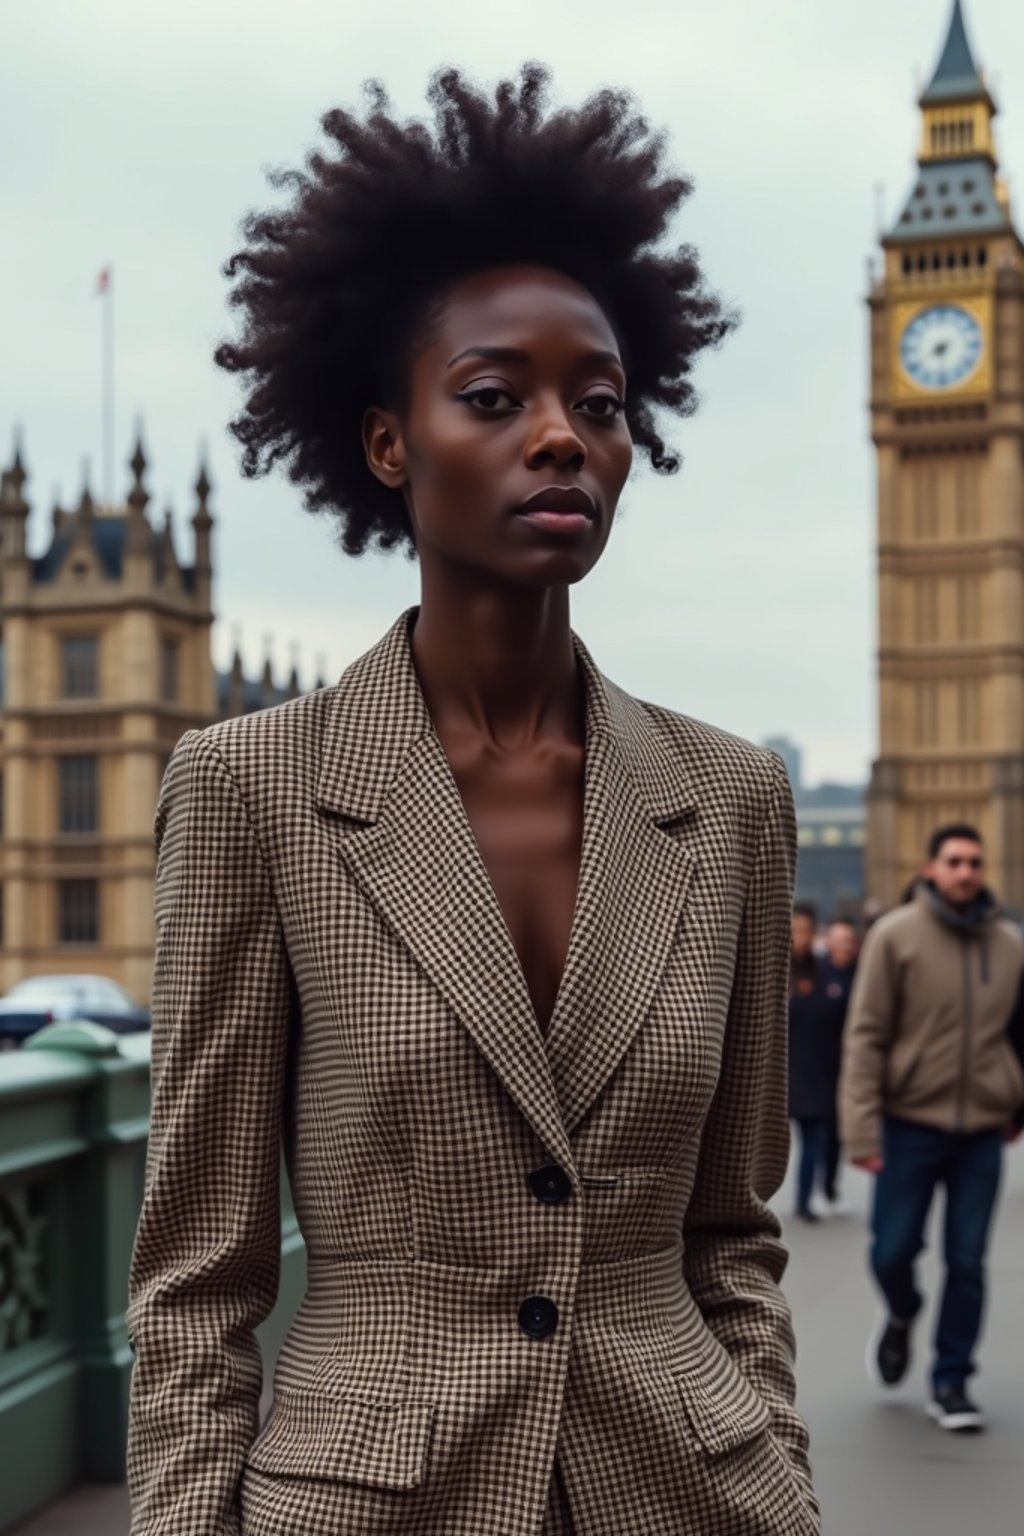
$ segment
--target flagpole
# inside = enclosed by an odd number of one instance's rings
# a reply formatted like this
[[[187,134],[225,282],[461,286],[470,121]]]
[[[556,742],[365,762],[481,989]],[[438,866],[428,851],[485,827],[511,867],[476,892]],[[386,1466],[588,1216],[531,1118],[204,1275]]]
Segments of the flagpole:
[[[104,478],[104,499],[108,506],[113,504],[114,494],[114,290],[113,282],[114,271],[112,264],[105,269],[106,280],[102,295],[103,301],[103,368],[102,391]]]

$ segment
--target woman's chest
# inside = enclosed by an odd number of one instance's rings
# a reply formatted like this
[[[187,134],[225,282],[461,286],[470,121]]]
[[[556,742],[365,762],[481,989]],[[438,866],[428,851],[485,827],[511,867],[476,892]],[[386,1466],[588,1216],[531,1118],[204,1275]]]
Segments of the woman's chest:
[[[583,837],[583,755],[565,748],[557,753],[532,753],[505,760],[497,770],[482,771],[474,764],[452,766],[468,825],[521,968],[538,1021],[545,1028],[553,1012],[569,948],[576,905]]]

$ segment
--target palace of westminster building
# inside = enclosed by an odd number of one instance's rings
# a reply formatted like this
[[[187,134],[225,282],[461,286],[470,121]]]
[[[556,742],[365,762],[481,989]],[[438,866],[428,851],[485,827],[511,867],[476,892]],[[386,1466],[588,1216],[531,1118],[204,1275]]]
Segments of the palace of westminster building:
[[[979,826],[988,844],[993,886],[1011,908],[1024,913],[1024,252],[997,167],[993,98],[968,44],[960,0],[956,1],[937,69],[921,97],[921,139],[911,191],[892,229],[882,238],[882,263],[869,293],[871,433],[877,456],[879,749],[868,796],[865,894],[888,906],[919,869],[929,831],[942,821],[965,819]],[[0,481],[0,607],[2,674],[0,729],[0,993],[28,974],[96,970],[121,982],[141,1001],[150,995],[153,943],[153,816],[161,773],[182,732],[298,692],[294,673],[287,689],[245,682],[237,655],[231,674],[218,679],[211,658],[211,488],[202,470],[195,487],[192,564],[182,563],[169,518],[157,529],[148,516],[144,453],[137,447],[130,466],[134,481],[123,507],[96,507],[87,491],[72,512],[54,507],[49,547],[39,558],[28,555],[25,469],[18,453]]]
[[[130,460],[133,483],[123,507],[96,507],[87,489],[74,511],[54,506],[49,546],[39,558],[28,554],[26,474],[19,452],[0,480],[0,597],[2,680],[0,727],[0,922],[0,993],[27,975],[79,971],[109,975],[142,1001],[149,998],[153,957],[154,814],[160,780],[173,745],[186,730],[279,702],[300,692],[294,669],[286,688],[275,687],[268,662],[258,683],[245,679],[237,649],[230,674],[218,676],[211,657],[212,583],[210,483],[202,468],[194,488],[192,563],[182,563],[169,513],[158,529],[149,518],[142,444]]]

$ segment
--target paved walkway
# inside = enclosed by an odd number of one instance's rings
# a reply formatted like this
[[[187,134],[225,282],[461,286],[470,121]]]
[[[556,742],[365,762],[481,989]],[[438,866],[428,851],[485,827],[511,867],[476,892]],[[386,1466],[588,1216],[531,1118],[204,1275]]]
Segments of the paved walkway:
[[[824,1536],[1020,1536],[1024,1519],[1024,1143],[1011,1151],[991,1266],[993,1298],[977,1394],[991,1417],[991,1429],[984,1437],[960,1438],[945,1434],[924,1416],[925,1360],[919,1359],[909,1383],[884,1395],[867,1381],[864,1369],[865,1342],[875,1322],[875,1304],[864,1273],[863,1219],[869,1180],[851,1171],[846,1175],[853,1213],[809,1229],[797,1224],[787,1232],[793,1253],[787,1286],[798,1326],[800,1405],[811,1426],[816,1479],[825,1515]],[[127,1536],[129,1522],[124,1489],[84,1488],[19,1529],[18,1536]],[[933,1260],[924,1270],[934,1291]]]

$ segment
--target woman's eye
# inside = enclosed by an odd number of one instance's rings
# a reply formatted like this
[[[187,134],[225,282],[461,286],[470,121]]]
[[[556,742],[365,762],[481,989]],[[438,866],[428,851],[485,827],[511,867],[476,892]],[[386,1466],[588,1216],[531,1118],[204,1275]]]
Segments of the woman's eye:
[[[622,415],[626,407],[625,401],[616,395],[606,394],[586,396],[579,404],[578,408],[597,419],[610,421]]]
[[[482,385],[459,392],[458,398],[469,403],[486,412],[493,413],[517,407],[519,402],[515,400],[509,391],[496,385]]]

